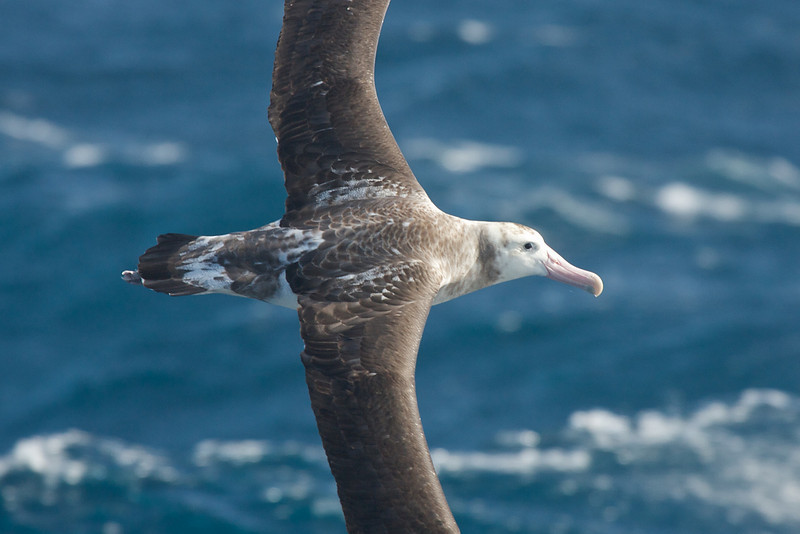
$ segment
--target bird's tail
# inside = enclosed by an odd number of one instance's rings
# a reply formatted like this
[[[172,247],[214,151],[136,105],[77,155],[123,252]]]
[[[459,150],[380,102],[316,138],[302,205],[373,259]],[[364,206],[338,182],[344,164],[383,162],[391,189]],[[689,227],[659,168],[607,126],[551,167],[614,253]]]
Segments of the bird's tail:
[[[138,267],[136,271],[127,270],[122,273],[122,278],[127,282],[137,285],[142,285],[155,291],[175,296],[191,295],[205,292],[209,289],[204,287],[196,277],[186,275],[192,270],[187,268],[189,263],[193,260],[195,265],[202,262],[202,251],[197,249],[205,248],[206,243],[199,243],[198,236],[183,234],[169,233],[158,236],[156,245],[148,249],[139,259]]]

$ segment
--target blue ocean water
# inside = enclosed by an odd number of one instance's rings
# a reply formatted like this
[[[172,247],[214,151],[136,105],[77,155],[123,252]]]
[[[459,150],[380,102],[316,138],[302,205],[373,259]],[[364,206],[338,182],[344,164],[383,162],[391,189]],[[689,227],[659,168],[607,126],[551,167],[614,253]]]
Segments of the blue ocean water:
[[[421,183],[443,210],[468,218],[518,221],[539,228],[551,245],[573,263],[601,274],[607,288],[599,299],[540,278],[502,284],[433,309],[422,343],[416,379],[423,422],[448,499],[464,533],[787,533],[800,531],[800,6],[795,0],[608,0],[395,1],[389,10],[378,56],[377,85],[387,119]],[[281,216],[284,192],[266,111],[273,53],[283,9],[280,1],[0,1],[0,533],[342,533],[345,527],[306,396],[296,314],[259,303],[217,296],[173,299],[124,284],[118,276],[164,231],[211,234],[254,228]]]

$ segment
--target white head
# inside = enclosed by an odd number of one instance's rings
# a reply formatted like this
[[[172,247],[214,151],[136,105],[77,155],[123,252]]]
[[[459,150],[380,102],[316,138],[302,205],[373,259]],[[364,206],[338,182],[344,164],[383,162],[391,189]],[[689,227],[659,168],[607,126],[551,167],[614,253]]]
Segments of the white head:
[[[534,229],[515,223],[487,223],[483,228],[479,245],[479,262],[482,262],[482,270],[492,284],[532,275],[544,276],[583,289],[598,297],[603,289],[603,282],[597,274],[572,266],[545,243],[541,235]]]

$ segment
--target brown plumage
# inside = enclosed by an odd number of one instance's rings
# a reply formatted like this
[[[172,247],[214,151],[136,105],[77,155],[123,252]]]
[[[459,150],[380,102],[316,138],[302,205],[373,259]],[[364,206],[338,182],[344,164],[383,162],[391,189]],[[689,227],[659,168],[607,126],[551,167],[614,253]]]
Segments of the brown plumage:
[[[382,115],[373,81],[375,51],[388,0],[286,0],[283,26],[276,53],[269,119],[278,140],[278,156],[285,174],[286,210],[281,219],[258,229],[219,236],[164,235],[140,257],[137,271],[124,271],[124,280],[167,294],[226,293],[248,297],[296,309],[305,346],[301,355],[312,405],[350,533],[450,533],[459,532],[433,467],[418,411],[413,377],[418,348],[430,306],[490,285],[523,276],[542,275],[600,294],[603,284],[595,274],[573,267],[547,246],[537,231],[517,224],[470,221],[445,214],[433,205],[407,165]]]

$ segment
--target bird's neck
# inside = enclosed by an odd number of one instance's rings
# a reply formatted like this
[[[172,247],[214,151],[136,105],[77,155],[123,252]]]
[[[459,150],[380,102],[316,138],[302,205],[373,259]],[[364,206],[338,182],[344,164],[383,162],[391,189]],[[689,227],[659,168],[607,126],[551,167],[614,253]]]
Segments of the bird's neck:
[[[495,223],[462,219],[455,218],[460,231],[451,233],[455,238],[450,242],[444,243],[436,249],[442,254],[440,261],[444,275],[441,288],[433,304],[439,304],[494,284],[500,281],[500,274],[495,261],[495,247],[492,240],[492,227]]]

